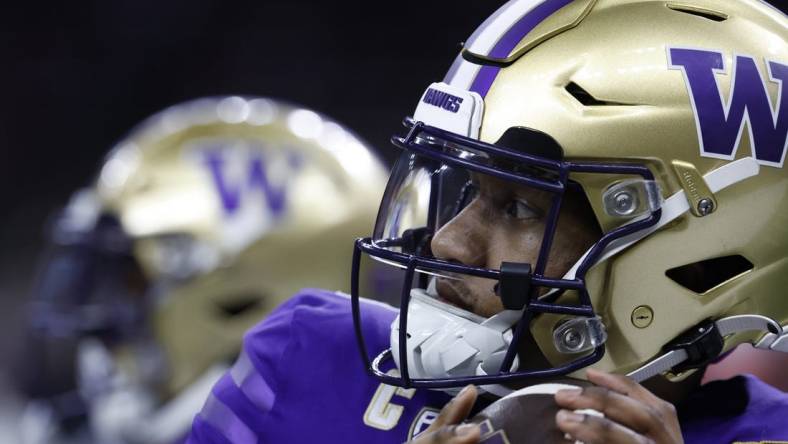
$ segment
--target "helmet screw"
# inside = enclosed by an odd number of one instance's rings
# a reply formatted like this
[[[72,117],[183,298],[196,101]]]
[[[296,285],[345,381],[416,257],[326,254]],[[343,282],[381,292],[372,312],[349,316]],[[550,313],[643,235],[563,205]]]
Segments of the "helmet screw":
[[[583,335],[574,328],[569,328],[564,334],[562,340],[565,347],[571,350],[575,350],[579,349],[582,344],[583,340]]]
[[[631,321],[634,326],[638,328],[646,328],[652,323],[654,316],[653,310],[649,306],[641,305],[634,309],[631,315]]]
[[[636,205],[636,200],[634,196],[629,192],[625,191],[621,191],[614,196],[614,210],[617,214],[622,215],[628,215],[632,213],[635,209]]]
[[[697,207],[699,213],[703,216],[710,214],[714,209],[714,205],[711,199],[707,198],[703,198],[698,202]]]

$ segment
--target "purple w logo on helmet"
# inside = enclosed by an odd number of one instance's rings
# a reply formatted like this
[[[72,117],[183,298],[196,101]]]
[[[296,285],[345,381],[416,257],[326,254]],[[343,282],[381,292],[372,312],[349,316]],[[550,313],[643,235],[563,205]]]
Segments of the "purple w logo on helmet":
[[[716,73],[726,74],[723,54],[716,51],[670,47],[668,51],[669,67],[683,72],[694,112],[700,145],[701,156],[734,160],[746,121],[754,157],[763,165],[782,167],[785,158],[788,129],[788,92],[784,86],[788,81],[788,65],[774,61],[766,61],[769,76],[768,81],[778,84],[777,104],[772,104],[766,82],[753,58],[745,55],[734,55],[730,92],[726,103],[715,77]]]

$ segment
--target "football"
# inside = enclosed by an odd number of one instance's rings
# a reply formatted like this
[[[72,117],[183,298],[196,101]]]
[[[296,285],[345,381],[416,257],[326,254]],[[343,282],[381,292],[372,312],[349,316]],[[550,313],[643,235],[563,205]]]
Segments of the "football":
[[[534,444],[571,443],[567,436],[556,427],[555,416],[560,408],[554,401],[554,395],[558,390],[584,387],[591,384],[587,382],[578,380],[564,380],[560,382],[539,384],[520,389],[494,402],[470,419],[468,422],[479,424],[481,428],[481,444]],[[597,411],[587,410],[577,412],[589,414],[602,415]]]

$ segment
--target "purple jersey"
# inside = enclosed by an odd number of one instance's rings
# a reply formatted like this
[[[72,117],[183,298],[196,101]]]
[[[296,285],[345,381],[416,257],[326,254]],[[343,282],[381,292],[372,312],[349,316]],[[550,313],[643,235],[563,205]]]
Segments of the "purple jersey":
[[[750,375],[742,375],[727,380],[710,382],[697,389],[679,408],[683,436],[687,444],[726,443],[771,443],[788,442],[788,395]]]
[[[201,412],[195,417],[188,443],[305,443],[309,442],[340,443],[356,442],[373,443],[402,443],[427,427],[450,397],[442,392],[400,388],[384,385],[365,371],[357,348],[348,296],[323,290],[303,290],[278,308],[266,320],[245,334],[243,352],[233,367],[216,385]],[[363,325],[369,350],[380,350],[388,346],[390,325],[398,313],[392,307],[370,301],[362,301]]]
[[[323,290],[305,290],[291,298],[245,336],[243,351],[234,366],[216,385],[200,413],[195,417],[188,443],[293,443],[322,442],[402,443],[427,427],[450,397],[442,392],[400,388],[384,385],[365,371],[358,353],[348,296]],[[788,396],[751,376],[710,383],[700,388],[680,407],[682,430],[687,443],[722,443],[788,440]],[[398,312],[385,304],[362,300],[363,326],[369,350],[381,350],[389,346],[390,324]]]

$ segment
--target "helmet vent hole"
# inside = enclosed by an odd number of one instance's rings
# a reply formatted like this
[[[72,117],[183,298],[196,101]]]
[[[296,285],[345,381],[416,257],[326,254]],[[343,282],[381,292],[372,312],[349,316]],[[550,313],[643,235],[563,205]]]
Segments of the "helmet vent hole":
[[[233,300],[224,302],[217,304],[218,309],[220,310],[221,314],[228,318],[235,317],[257,308],[261,305],[261,298],[258,296],[253,296],[251,295],[247,297],[233,298]]]
[[[667,3],[666,5],[668,8],[678,12],[692,15],[716,22],[721,22],[728,19],[728,15],[724,13],[703,8],[673,3]]]
[[[741,255],[727,256],[709,259],[677,267],[670,269],[665,272],[666,276],[680,285],[696,293],[703,294],[717,287],[727,283],[739,277],[753,269],[753,264]]]
[[[565,90],[575,99],[584,106],[621,106],[632,105],[626,103],[597,99],[579,85],[572,81],[565,86]]]

